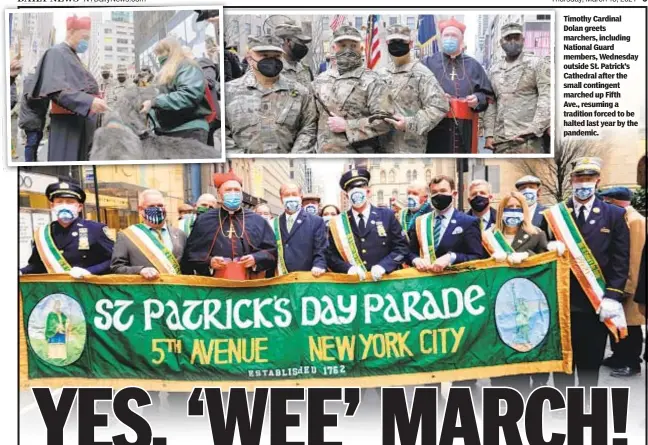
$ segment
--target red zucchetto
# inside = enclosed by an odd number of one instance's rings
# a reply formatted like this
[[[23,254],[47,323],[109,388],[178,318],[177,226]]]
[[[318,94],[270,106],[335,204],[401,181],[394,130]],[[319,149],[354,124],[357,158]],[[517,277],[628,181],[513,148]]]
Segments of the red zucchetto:
[[[67,30],[91,30],[91,17],[78,17],[75,15],[67,18],[66,27],[67,25]]]
[[[221,187],[225,182],[232,180],[237,182],[242,185],[242,181],[231,169],[228,173],[214,173],[213,178],[214,184],[217,189]]]
[[[465,24],[462,23],[458,21],[453,17],[451,19],[442,21],[438,23],[440,33],[442,34],[445,29],[449,27],[454,27],[460,30],[461,33],[463,34],[466,28]]]

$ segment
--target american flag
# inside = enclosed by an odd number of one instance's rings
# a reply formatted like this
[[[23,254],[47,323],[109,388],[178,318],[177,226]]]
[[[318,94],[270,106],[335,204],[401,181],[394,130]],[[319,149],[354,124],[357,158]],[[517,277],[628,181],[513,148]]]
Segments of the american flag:
[[[332,31],[334,31],[338,29],[344,22],[346,20],[346,16],[344,15],[335,15],[332,20],[330,24],[330,27]]]
[[[381,57],[379,31],[379,23],[380,15],[369,15],[367,25],[366,38],[366,61],[368,69],[373,69],[378,63]]]

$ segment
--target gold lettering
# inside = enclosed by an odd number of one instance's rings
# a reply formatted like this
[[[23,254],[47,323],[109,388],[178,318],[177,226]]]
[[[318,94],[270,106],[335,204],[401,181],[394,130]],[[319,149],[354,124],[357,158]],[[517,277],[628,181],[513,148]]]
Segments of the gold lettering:
[[[265,358],[262,358],[262,352],[268,350],[267,343],[268,339],[266,338],[255,338],[256,346],[256,363],[267,363],[269,359]]]
[[[362,342],[363,346],[363,351],[362,360],[366,359],[370,350],[372,337],[373,337],[373,334],[369,334],[369,337],[365,337],[363,334],[359,334],[361,342]]]
[[[448,328],[442,328],[437,330],[441,335],[441,353],[446,355],[447,351],[447,334],[450,329]]]
[[[231,364],[227,357],[228,351],[228,345],[231,339],[215,339],[211,342],[215,344],[214,347],[215,350],[214,355],[214,364]],[[226,358],[221,360],[221,354],[226,354]],[[225,345],[224,349],[221,347]]]
[[[353,336],[349,337],[349,336],[335,337],[338,354],[339,361],[345,360],[345,355],[349,361],[354,359],[355,346],[355,342],[356,338],[354,334]]]
[[[372,339],[374,356],[378,358],[384,358],[387,353],[387,349],[385,339],[385,334],[373,334],[369,336]],[[379,348],[379,344],[378,340],[380,340],[380,351]]]
[[[405,355],[406,354],[412,357],[413,355],[412,351],[409,348],[406,343],[407,338],[409,337],[410,331],[408,331],[404,334],[400,333],[398,333],[398,342],[400,354],[401,357]]]
[[[426,335],[430,335],[432,331],[431,331],[427,329],[422,329],[419,335],[419,339],[420,349],[423,354],[430,354],[432,353],[432,349],[427,347],[425,344],[425,337]]]
[[[398,338],[399,334],[392,332],[385,334],[385,340],[386,346],[385,344],[386,353],[387,357],[391,357],[393,352],[395,358],[401,356],[397,350],[397,346]]]
[[[454,345],[451,351],[452,354],[456,353],[460,344],[463,335],[465,331],[465,326],[462,326],[458,331],[453,328],[451,328],[451,333],[453,334],[454,340]]]

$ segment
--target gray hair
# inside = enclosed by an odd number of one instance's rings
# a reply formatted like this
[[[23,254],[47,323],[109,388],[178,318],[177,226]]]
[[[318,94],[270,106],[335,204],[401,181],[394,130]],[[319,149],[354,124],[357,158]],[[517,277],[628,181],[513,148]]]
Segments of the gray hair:
[[[139,206],[142,206],[146,198],[151,195],[157,195],[163,198],[164,198],[164,195],[159,190],[155,189],[145,189],[139,196],[139,200],[138,202]]]
[[[493,193],[492,192],[492,188],[490,183],[482,179],[474,179],[469,185],[468,190],[470,191],[473,187],[480,186],[486,186],[489,194]]]

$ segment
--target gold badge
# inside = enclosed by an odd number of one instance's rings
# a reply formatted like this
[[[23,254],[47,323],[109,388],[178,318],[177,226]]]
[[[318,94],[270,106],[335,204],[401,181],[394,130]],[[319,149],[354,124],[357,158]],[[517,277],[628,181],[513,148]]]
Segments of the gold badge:
[[[59,185],[59,189],[69,189],[69,185],[67,183],[63,182],[62,181]]]
[[[88,229],[86,228],[79,228],[79,239],[78,250],[88,250],[90,249],[88,236]]]
[[[382,222],[380,221],[379,220],[376,224],[377,232],[378,230],[378,235],[381,237],[385,237],[387,236],[386,231]]]
[[[606,228],[601,228],[600,232],[603,233],[610,233],[610,229]]]
[[[600,208],[596,207],[595,206],[592,210],[593,212],[598,214],[599,212],[600,214]]]

